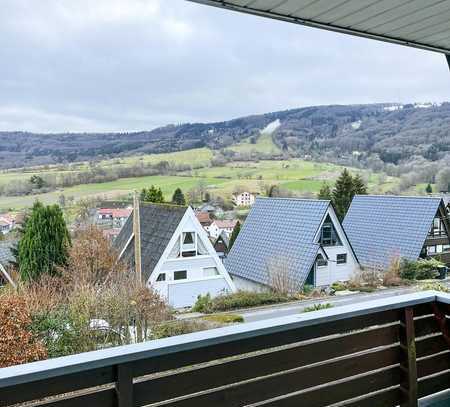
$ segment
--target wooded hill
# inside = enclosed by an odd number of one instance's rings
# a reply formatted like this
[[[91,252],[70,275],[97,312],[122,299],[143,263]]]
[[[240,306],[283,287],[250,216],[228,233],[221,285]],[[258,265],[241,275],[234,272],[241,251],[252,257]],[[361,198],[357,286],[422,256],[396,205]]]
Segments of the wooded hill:
[[[350,157],[377,156],[385,163],[397,164],[414,157],[434,161],[450,156],[450,102],[440,105],[410,105],[382,104],[326,106],[316,106],[251,116],[217,123],[190,123],[178,125],[170,125],[152,130],[132,133],[90,133],[40,134],[21,132],[0,132],[0,168],[9,168],[90,160],[145,153],[158,153],[185,150],[204,146],[217,150],[227,147],[252,136],[257,137],[262,129],[275,120],[280,120],[280,125],[273,135],[274,142],[285,152],[293,156],[327,157],[331,161]]]

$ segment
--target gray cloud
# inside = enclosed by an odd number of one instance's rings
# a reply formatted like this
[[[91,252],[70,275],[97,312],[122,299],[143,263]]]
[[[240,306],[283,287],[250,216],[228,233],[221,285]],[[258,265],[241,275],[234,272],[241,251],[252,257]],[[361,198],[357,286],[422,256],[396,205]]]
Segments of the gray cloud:
[[[229,12],[178,0],[41,0],[37,3],[26,0],[3,0],[0,20],[0,130],[59,131],[111,131],[148,129],[169,123],[222,120],[244,115],[318,104],[383,102],[388,101],[441,101],[448,98],[450,75],[442,55],[401,47]]]

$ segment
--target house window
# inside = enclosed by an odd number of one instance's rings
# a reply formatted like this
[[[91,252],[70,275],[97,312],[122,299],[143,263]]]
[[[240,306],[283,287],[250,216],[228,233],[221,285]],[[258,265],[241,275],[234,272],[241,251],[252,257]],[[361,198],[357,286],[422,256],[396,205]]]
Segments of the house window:
[[[328,264],[328,262],[320,253],[317,258],[317,267],[326,267]]]
[[[437,218],[434,218],[432,226],[429,233],[429,236],[435,237],[444,236],[446,235],[444,224],[444,223],[439,217],[435,217]]]
[[[182,253],[182,257],[194,257],[198,254],[197,253],[194,249],[194,251],[183,251]]]
[[[156,280],[157,282],[161,281],[165,281],[166,279],[166,274],[164,273],[160,273],[157,278]]]
[[[179,271],[175,271],[174,274],[174,280],[180,280],[187,279],[187,271],[185,270],[181,270]]]
[[[194,244],[194,233],[192,232],[186,232],[184,233],[183,234],[183,245],[187,245]]]
[[[216,267],[206,267],[208,268],[204,268],[203,271],[204,277],[211,277],[219,275],[219,273]]]
[[[446,245],[443,245],[443,251],[446,252],[450,251],[450,244]]]
[[[435,254],[436,252],[436,246],[427,246],[427,253],[430,254]]]
[[[320,243],[324,246],[338,246],[342,245],[342,243],[338,235],[329,215],[327,215],[327,216],[321,230],[320,241]]]
[[[337,264],[346,264],[347,262],[347,255],[346,253],[344,254],[337,254],[336,260]]]

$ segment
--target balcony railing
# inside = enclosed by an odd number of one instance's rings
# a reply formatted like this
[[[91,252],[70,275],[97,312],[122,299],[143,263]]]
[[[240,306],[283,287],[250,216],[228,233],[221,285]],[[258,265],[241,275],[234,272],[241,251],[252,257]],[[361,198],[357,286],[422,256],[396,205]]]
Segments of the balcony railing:
[[[422,292],[261,322],[244,324],[133,345],[119,347],[0,369],[0,407],[35,400],[35,405],[50,407],[83,407],[164,405],[172,407],[295,406],[328,406],[365,407],[416,406],[418,398],[447,389],[450,384],[450,364],[449,329],[447,317],[450,313],[450,296],[434,292]]]

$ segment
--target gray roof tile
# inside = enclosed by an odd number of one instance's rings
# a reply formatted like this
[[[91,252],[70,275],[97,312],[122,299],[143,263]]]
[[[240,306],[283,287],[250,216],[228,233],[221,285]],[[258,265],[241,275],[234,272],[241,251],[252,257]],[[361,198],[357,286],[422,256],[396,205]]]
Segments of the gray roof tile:
[[[1,264],[5,267],[11,263],[15,261],[14,256],[11,250],[17,243],[16,241],[12,240],[6,240],[8,241],[0,242],[0,264]]]
[[[442,198],[422,197],[380,196],[361,195],[355,196],[343,223],[344,228],[350,242],[360,262],[364,266],[378,265],[386,267],[394,256],[398,256],[411,260],[416,260],[419,256],[424,243],[440,204]]]
[[[272,263],[278,261],[288,268],[289,274],[293,276],[297,287],[301,287],[308,275],[318,253],[319,245],[314,243],[314,237],[330,205],[329,201],[283,198],[264,198],[258,197],[249,214],[225,262],[226,270],[231,274],[266,285],[270,283],[269,269]]]

